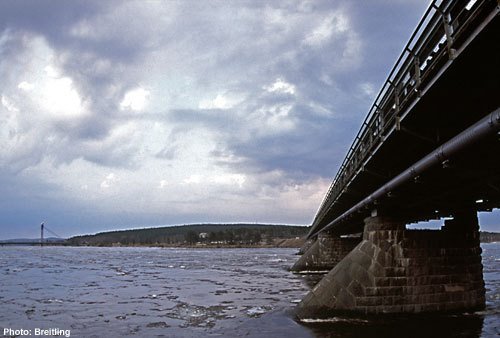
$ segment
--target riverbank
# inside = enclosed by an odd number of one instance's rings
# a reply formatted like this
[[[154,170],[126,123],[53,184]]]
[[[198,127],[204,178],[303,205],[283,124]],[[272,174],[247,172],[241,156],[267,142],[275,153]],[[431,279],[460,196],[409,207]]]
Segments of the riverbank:
[[[185,243],[157,243],[147,244],[143,243],[129,244],[116,243],[104,244],[82,244],[76,245],[72,244],[69,246],[81,246],[104,247],[148,247],[171,248],[191,248],[195,249],[204,248],[245,248],[299,248],[305,243],[305,237],[300,238],[280,238],[274,239],[272,243],[259,243],[255,244],[235,243],[203,243],[201,242],[193,244]]]

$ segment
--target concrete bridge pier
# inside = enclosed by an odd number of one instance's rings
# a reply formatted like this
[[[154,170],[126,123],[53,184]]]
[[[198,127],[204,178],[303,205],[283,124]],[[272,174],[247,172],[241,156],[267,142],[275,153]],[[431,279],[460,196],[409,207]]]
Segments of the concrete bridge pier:
[[[361,238],[355,237],[342,237],[326,231],[319,234],[315,242],[310,245],[307,250],[293,266],[291,270],[295,272],[326,272],[330,270],[342,260],[361,240]]]
[[[439,230],[407,230],[404,223],[389,217],[370,217],[365,219],[363,240],[322,279],[298,305],[296,314],[299,319],[327,318],[340,314],[418,313],[429,312],[457,312],[470,311],[483,308],[485,304],[485,292],[483,279],[477,215],[475,211],[459,212]]]

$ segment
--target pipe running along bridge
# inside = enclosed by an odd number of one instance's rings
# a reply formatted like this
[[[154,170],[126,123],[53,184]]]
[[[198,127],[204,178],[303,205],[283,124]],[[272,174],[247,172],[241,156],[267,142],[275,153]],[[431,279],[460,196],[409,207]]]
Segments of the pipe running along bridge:
[[[302,301],[296,310],[299,319],[325,317],[338,313],[405,313],[472,310],[484,307],[484,287],[479,241],[477,212],[500,208],[500,2],[495,0],[436,0],[431,3],[382,87],[330,187],[313,221],[303,253],[292,269],[296,271],[330,271]],[[446,218],[442,230],[407,230],[407,223]]]

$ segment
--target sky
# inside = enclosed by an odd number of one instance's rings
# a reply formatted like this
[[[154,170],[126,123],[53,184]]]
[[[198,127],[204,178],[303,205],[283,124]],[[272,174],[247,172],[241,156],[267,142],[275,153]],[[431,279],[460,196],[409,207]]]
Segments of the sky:
[[[329,1],[101,1],[18,0],[0,1],[0,238],[36,237],[40,222],[63,237],[107,230],[203,222],[263,222],[307,225],[311,223],[322,199],[378,91],[426,8],[428,1],[379,0],[366,2]],[[498,213],[481,215],[482,229],[492,230],[500,223]]]

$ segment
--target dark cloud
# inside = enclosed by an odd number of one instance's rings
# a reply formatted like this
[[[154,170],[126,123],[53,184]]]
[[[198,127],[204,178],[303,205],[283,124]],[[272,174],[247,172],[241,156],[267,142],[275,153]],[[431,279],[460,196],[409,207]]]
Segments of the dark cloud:
[[[120,38],[114,37],[99,39],[88,39],[75,36],[72,32],[78,22],[91,22],[98,15],[111,11],[120,4],[115,1],[67,1],[61,0],[49,1],[22,0],[18,1],[4,1],[0,3],[0,30],[10,30],[16,32],[24,32],[43,35],[52,47],[58,50],[71,50],[78,53],[91,51],[104,57],[118,61],[125,60],[133,60],[136,55],[142,53],[132,42],[125,37]],[[98,36],[102,27],[88,27]],[[114,25],[110,21],[108,25]]]
[[[318,204],[286,211],[292,199],[316,201],[313,197],[334,176],[373,100],[427,4],[417,1],[389,1],[340,3],[335,1],[293,2],[217,2],[195,1],[162,2],[122,1],[0,1],[0,96],[0,141],[4,142],[0,156],[0,193],[10,199],[0,202],[0,229],[38,223],[40,218],[48,217],[72,234],[73,223],[83,233],[82,224],[98,229],[196,221],[238,220],[241,215],[260,215],[263,221],[280,221],[283,214],[294,215],[285,221],[308,223]],[[60,77],[71,80],[71,89],[77,93],[84,113],[68,118],[56,116],[43,96],[33,92],[19,92],[18,83],[42,77],[46,62],[61,72]],[[125,95],[138,89],[148,98],[141,110],[122,104]],[[291,187],[303,187],[296,195],[287,195]],[[69,88],[53,87],[68,96]],[[33,43],[38,38],[42,47]],[[228,215],[227,207],[235,211]]]
[[[4,1],[0,3],[0,20],[2,28],[30,30],[34,32],[43,32],[53,36],[59,36],[67,33],[60,28],[67,28],[83,18],[95,15],[103,9],[103,3],[98,1],[72,1],[70,2],[62,0],[47,1],[27,0],[20,0],[18,1]],[[111,6],[111,1],[107,3]]]

